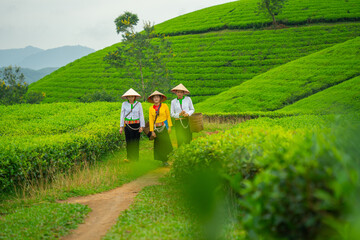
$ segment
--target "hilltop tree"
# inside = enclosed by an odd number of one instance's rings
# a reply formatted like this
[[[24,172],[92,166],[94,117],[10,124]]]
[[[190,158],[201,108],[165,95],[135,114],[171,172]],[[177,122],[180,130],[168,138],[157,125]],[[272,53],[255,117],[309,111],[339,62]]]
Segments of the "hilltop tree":
[[[129,77],[133,80],[135,85],[134,87],[140,91],[145,100],[150,93],[156,89],[160,91],[168,91],[170,84],[170,73],[167,67],[167,63],[170,58],[173,57],[171,43],[165,35],[156,35],[154,32],[154,26],[149,23],[151,22],[144,22],[143,32],[135,32],[134,28],[137,24],[139,20],[136,14],[126,12],[115,19],[117,34],[122,33],[122,42],[117,48],[117,50],[110,52],[104,57],[104,61],[108,62],[113,67],[126,69]]]
[[[258,4],[258,13],[262,13],[269,17],[271,17],[273,22],[273,26],[275,26],[277,25],[276,16],[281,13],[283,6],[286,0],[260,0],[260,2]]]

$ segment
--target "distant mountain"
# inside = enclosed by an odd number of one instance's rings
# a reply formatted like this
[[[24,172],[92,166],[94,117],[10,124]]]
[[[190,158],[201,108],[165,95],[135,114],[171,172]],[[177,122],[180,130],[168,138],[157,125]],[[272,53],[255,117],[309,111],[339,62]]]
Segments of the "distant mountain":
[[[73,61],[89,54],[96,50],[89,48],[81,46],[65,46],[61,47],[47,50],[33,54],[23,59],[18,65],[22,67],[34,69],[38,70],[49,67],[61,67]]]
[[[45,50],[29,46],[25,48],[19,49],[12,49],[0,50],[0,66],[5,67],[10,65],[14,65],[19,66],[22,68],[28,68],[38,70],[45,68],[58,68],[63,66],[73,61],[89,54],[96,50],[90,48],[77,45],[79,46],[66,46]]]
[[[21,68],[21,72],[23,73],[25,77],[25,81],[28,85],[44,77],[49,74],[58,69],[59,68],[44,68],[39,70],[35,70],[26,68]],[[4,68],[5,67],[0,67],[1,72]]]
[[[25,77],[25,82],[28,84],[30,84],[37,81],[38,80],[49,74],[58,69],[59,68],[44,68],[39,70],[35,70],[26,68],[22,68],[21,70]]]
[[[31,46],[27,46],[29,47],[18,49],[8,49],[0,50],[0,66],[5,67],[3,66],[15,65],[19,63],[25,59],[26,58],[34,54],[44,51],[43,49],[37,48]]]

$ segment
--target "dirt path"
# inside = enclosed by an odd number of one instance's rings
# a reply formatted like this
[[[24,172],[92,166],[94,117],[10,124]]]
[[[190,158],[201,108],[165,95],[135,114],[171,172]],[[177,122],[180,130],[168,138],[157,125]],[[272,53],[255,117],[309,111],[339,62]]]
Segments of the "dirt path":
[[[165,175],[169,170],[169,168],[159,168],[139,178],[118,188],[98,194],[82,197],[71,198],[61,202],[72,203],[78,203],[88,205],[92,210],[89,214],[84,223],[74,230],[67,236],[62,239],[67,240],[74,239],[79,240],[90,240],[101,239],[111,227],[111,226],[115,224],[117,219],[121,212],[125,210],[130,206],[138,192],[147,186],[159,184],[159,178]]]

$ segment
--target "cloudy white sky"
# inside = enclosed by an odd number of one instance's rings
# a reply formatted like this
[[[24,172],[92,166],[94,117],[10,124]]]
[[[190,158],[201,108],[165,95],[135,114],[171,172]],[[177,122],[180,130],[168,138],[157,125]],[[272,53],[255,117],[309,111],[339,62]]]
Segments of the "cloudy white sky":
[[[98,50],[120,41],[120,35],[116,34],[114,19],[125,11],[129,11],[138,14],[141,24],[145,19],[157,24],[180,15],[211,6],[233,1],[235,0],[176,0],[107,0],[0,0],[0,49],[18,48],[22,48],[30,45],[44,49],[48,49],[68,45],[80,45],[89,47]]]

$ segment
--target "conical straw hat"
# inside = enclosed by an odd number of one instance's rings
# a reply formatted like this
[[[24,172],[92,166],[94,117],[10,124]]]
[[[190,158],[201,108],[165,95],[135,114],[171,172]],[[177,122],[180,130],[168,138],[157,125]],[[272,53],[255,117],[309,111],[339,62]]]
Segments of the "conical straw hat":
[[[122,99],[126,99],[126,97],[131,96],[135,96],[137,100],[138,99],[142,96],[133,89],[131,87],[129,90],[122,95]]]
[[[189,94],[190,93],[187,89],[183,84],[180,84],[178,85],[171,90],[174,94],[175,92],[175,91],[179,90],[180,91],[184,91],[184,94]]]
[[[153,99],[151,98],[156,95],[160,95],[161,97],[161,102],[164,102],[167,98],[165,95],[158,91],[154,91],[148,98],[147,101],[151,103],[154,103]]]
[[[175,92],[176,91],[184,91],[184,94],[189,94],[190,92],[184,85],[183,86],[181,82],[180,84],[175,87],[172,89],[171,90],[174,94]]]

